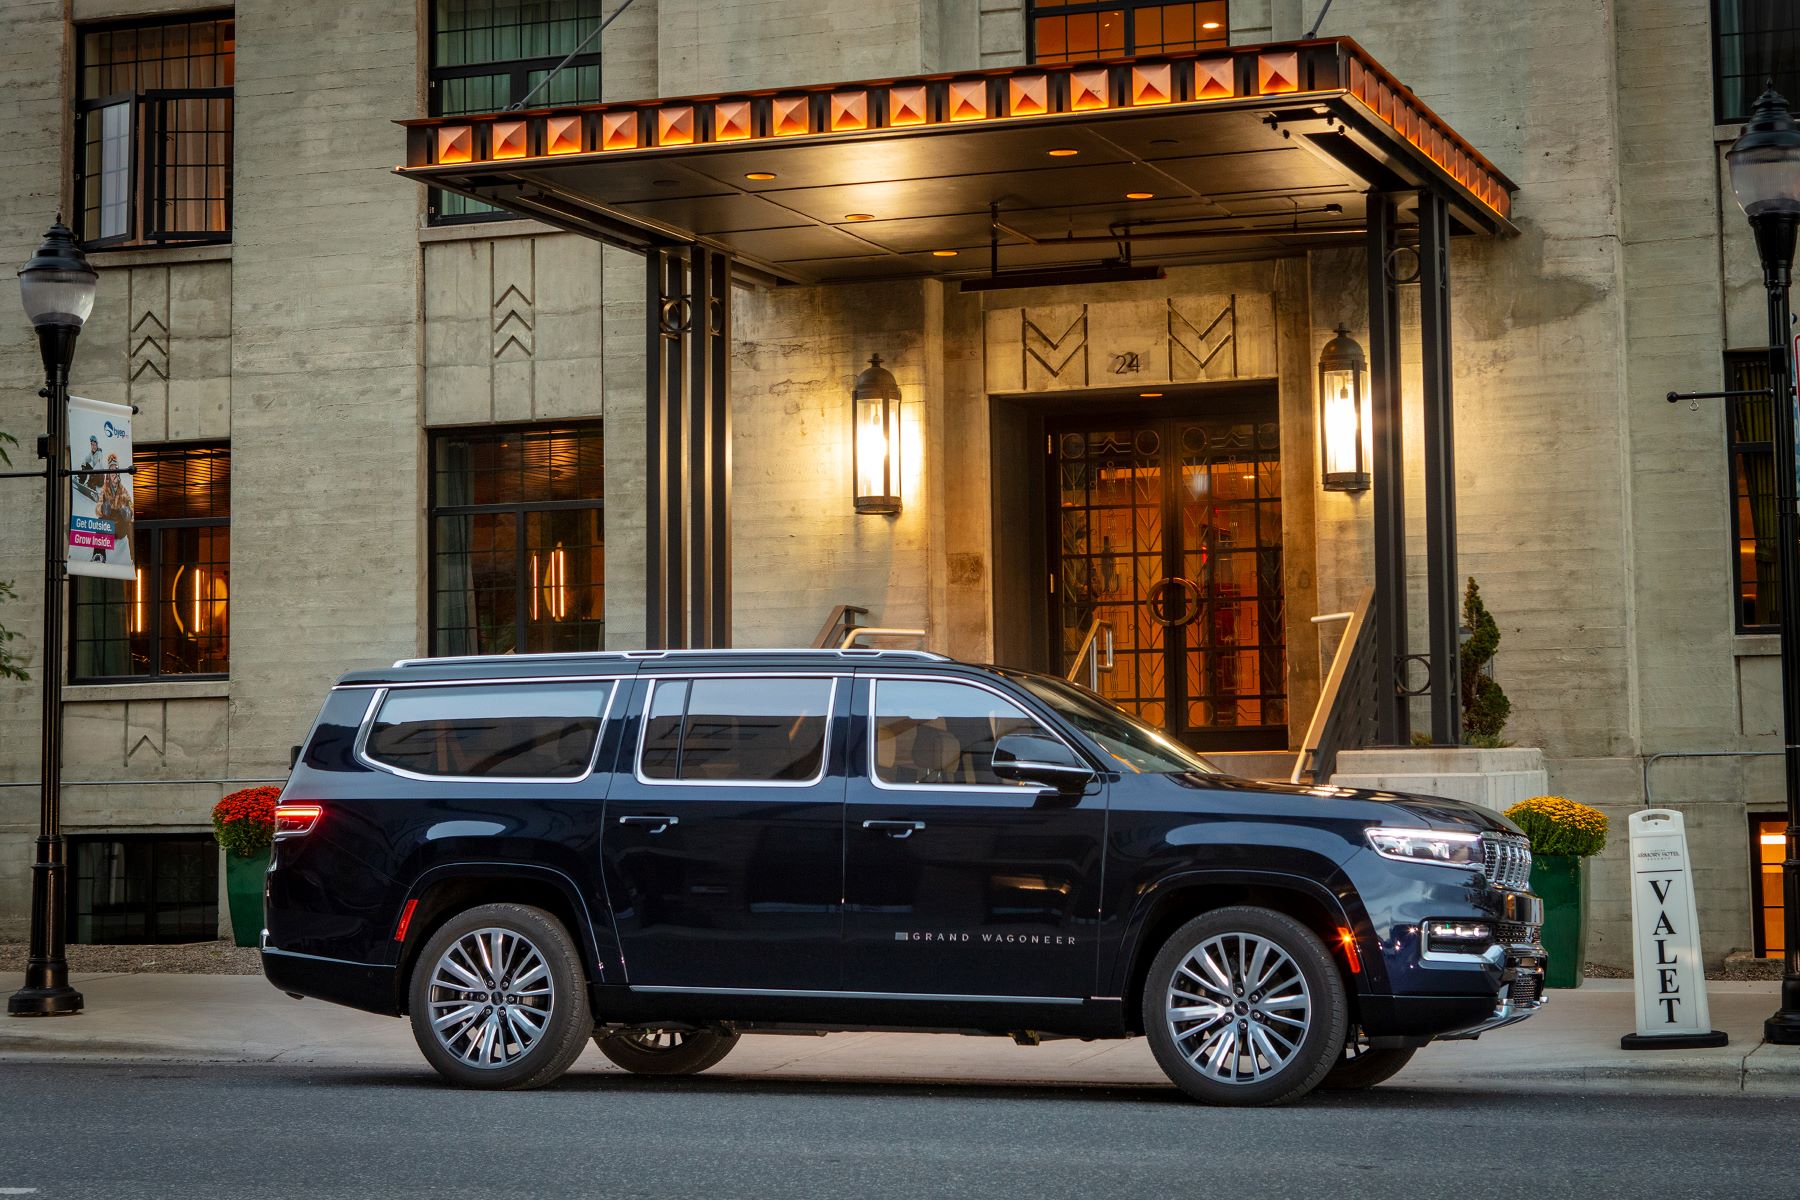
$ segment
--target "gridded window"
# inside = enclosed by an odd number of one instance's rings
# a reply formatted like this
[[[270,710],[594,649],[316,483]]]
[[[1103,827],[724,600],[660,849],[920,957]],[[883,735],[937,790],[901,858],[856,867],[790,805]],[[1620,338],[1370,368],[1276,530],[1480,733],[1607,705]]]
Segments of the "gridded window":
[[[1736,624],[1740,632],[1773,631],[1779,625],[1779,588],[1776,562],[1777,546],[1777,509],[1771,402],[1762,397],[1736,397],[1732,402],[1729,436],[1733,489],[1734,571]],[[1726,357],[1726,380],[1728,390],[1750,390],[1768,387],[1769,374],[1768,350],[1729,352]]]
[[[69,837],[71,868],[66,938],[73,943],[171,943],[205,941],[218,937],[218,847],[210,835],[103,835]]]
[[[1766,80],[1772,80],[1776,89],[1791,101],[1800,96],[1800,7],[1787,0],[1714,0],[1714,65],[1716,88],[1716,120],[1722,124],[1746,120]]]
[[[230,238],[233,137],[234,21],[229,15],[174,22],[83,28],[80,37],[77,186],[82,238],[89,247],[219,241]]]
[[[876,776],[881,782],[904,785],[983,786],[1017,786],[999,778],[992,770],[993,749],[1000,738],[1015,733],[1045,733],[1041,726],[1012,702],[978,687],[936,681],[885,679],[874,683],[873,714]]]
[[[604,645],[604,583],[602,435],[598,425],[504,430],[459,431],[437,435],[433,449],[432,572],[433,652],[441,655],[596,650]]]
[[[601,62],[599,37],[582,45],[603,19],[602,0],[434,0],[431,42],[431,102],[433,115],[450,116],[498,111],[530,95],[530,107],[593,103],[601,99]],[[433,190],[430,203],[434,221],[481,219],[508,215],[501,210],[461,196]],[[579,47],[582,51],[539,91],[533,92],[559,63]]]
[[[640,770],[645,779],[755,783],[809,783],[821,777],[827,724],[834,691],[830,678],[711,678],[694,680],[659,680],[654,684],[644,732]]]
[[[1785,834],[1787,823],[1784,815],[1775,813],[1750,814],[1752,882],[1752,901],[1754,948],[1758,958],[1781,958],[1784,952],[1784,920],[1782,867],[1785,856]]]
[[[135,581],[72,576],[71,679],[86,682],[123,681],[172,676],[224,676],[228,671],[230,554],[229,523],[230,454],[224,446],[178,447],[139,446],[134,452],[132,557],[136,565]]]
[[[592,758],[611,684],[582,682],[562,684],[470,686],[398,690],[386,696],[370,730],[364,752],[372,761],[420,774],[450,777],[528,779],[564,779],[585,776]]]
[[[1143,0],[1112,0],[1098,3],[1085,0],[1031,0],[1030,11],[1031,60],[1043,64],[1125,56],[1159,54],[1226,46],[1229,34],[1226,0],[1179,3],[1154,3]]]

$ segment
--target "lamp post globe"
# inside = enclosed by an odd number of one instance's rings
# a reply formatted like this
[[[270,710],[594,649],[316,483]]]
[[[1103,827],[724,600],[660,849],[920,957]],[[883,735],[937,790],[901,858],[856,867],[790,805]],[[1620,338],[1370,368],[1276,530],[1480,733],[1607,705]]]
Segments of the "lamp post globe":
[[[1786,100],[1768,84],[1756,103],[1749,121],[1726,155],[1731,186],[1752,227],[1762,268],[1767,299],[1770,350],[1769,373],[1777,472],[1776,480],[1785,782],[1788,822],[1783,870],[1784,964],[1780,1009],[1765,1022],[1765,1040],[1780,1044],[1800,1044],[1800,622],[1800,509],[1796,509],[1800,468],[1796,460],[1796,419],[1793,338],[1789,294],[1797,233],[1800,229],[1800,136]]]
[[[39,665],[43,701],[40,748],[40,827],[32,873],[30,947],[23,987],[8,998],[7,1011],[12,1016],[55,1016],[81,1012],[83,996],[70,985],[63,930],[66,846],[60,829],[60,784],[62,749],[61,653],[66,544],[65,509],[68,481],[65,456],[68,379],[77,339],[94,306],[98,279],[71,231],[58,217],[34,255],[18,273],[21,297],[27,315],[37,332],[47,381],[41,394],[48,400],[44,477],[46,481],[44,629]]]

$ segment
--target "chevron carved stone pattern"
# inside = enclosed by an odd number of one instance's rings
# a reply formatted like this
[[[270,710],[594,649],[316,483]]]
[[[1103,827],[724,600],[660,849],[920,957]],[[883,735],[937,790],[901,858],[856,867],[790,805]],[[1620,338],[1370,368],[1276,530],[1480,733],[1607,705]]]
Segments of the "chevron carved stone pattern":
[[[535,314],[533,300],[517,284],[508,284],[496,298],[493,307],[493,357],[497,360],[507,357],[531,359],[535,352]]]
[[[1041,375],[1068,386],[1089,386],[1088,325],[1088,307],[1083,305],[1080,312],[1059,335],[1052,337],[1032,320],[1027,310],[1020,309],[1022,325],[1022,376],[1028,387],[1033,385],[1033,362]],[[1080,360],[1078,381],[1070,369],[1078,355]]]
[[[1232,294],[1216,313],[1207,313],[1197,320],[1191,320],[1179,311],[1173,297],[1168,299],[1169,380],[1179,382],[1218,378],[1235,378],[1239,375],[1236,330],[1236,295]]]
[[[128,378],[135,382],[148,373],[154,379],[167,381],[169,369],[169,330],[165,319],[152,309],[147,308],[135,316],[128,337]]]

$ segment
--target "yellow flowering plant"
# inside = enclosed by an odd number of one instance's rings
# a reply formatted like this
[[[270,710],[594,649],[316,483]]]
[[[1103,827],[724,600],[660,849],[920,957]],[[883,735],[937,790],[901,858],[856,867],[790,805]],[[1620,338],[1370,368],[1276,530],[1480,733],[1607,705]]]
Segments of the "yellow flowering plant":
[[[1505,810],[1505,816],[1512,821],[1528,836],[1533,855],[1561,855],[1585,857],[1598,854],[1604,847],[1608,830],[1608,818],[1595,808],[1558,796],[1547,795],[1529,798]]]

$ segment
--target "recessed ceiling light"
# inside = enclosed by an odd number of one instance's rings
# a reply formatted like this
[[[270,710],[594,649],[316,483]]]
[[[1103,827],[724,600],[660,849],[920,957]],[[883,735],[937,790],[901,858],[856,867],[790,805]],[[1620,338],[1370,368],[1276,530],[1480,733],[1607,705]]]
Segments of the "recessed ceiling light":
[[[1165,138],[1153,138],[1150,144],[1154,146],[1173,146],[1178,144],[1177,139],[1163,137]]]
[[[1125,198],[1131,200],[1146,200],[1155,198],[1153,192],[1127,192]]]
[[[1139,393],[1140,398],[1160,398],[1165,394],[1161,392],[1155,392],[1148,391]]]
[[[767,181],[777,179],[776,173],[763,171],[753,171],[745,174],[744,179],[754,181]]]
[[[959,252],[953,249],[940,249],[931,252],[934,257],[942,257],[944,258],[957,256]]]
[[[1051,157],[1068,157],[1077,155],[1080,151],[1076,148],[1064,147],[1051,148],[1047,153]]]
[[[1202,28],[1205,30],[1216,30],[1221,27],[1221,23],[1216,21],[1202,22]]]
[[[865,213],[850,213],[845,215],[845,220],[853,222],[867,221],[874,219],[873,214]]]

